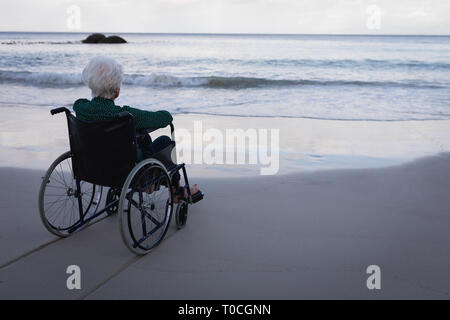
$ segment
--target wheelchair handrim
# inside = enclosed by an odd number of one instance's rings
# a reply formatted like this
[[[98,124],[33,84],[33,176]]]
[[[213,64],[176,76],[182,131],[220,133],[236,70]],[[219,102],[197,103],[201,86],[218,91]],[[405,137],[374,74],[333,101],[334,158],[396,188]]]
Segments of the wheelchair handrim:
[[[173,208],[173,198],[171,190],[171,182],[169,174],[163,164],[159,161],[150,157],[138,163],[129,174],[122,188],[119,204],[118,211],[120,215],[119,220],[121,235],[124,243],[131,252],[141,255],[149,252],[161,242],[167,232],[170,224]],[[162,225],[163,230],[157,240],[148,248],[141,246],[138,242],[129,226],[130,205],[130,201],[127,197],[130,193],[129,189],[132,182],[138,172],[146,166],[150,166],[146,170],[153,168],[159,168],[164,174],[167,180],[170,197],[166,205],[164,221]],[[128,241],[126,231],[127,231],[133,242],[133,244]],[[125,202],[128,202],[126,210],[125,209]]]
[[[71,156],[71,152],[67,151],[59,156],[50,166],[45,175],[41,184],[40,189],[38,201],[39,201],[38,205],[41,219],[43,223],[47,230],[56,235],[60,237],[66,237],[70,235],[70,233],[62,233],[69,230],[79,223],[80,219],[77,220],[73,223],[66,227],[58,227],[52,224],[47,217],[46,213],[45,203],[44,199],[48,184],[50,178],[57,168],[62,163],[66,160],[70,160]],[[92,192],[88,204],[87,208],[83,212],[83,218],[89,213],[94,201],[94,198],[96,194],[96,189],[98,189],[100,195],[99,200],[95,206],[94,213],[98,208],[102,193],[102,187],[92,184]],[[73,180],[73,174],[72,176],[72,182]],[[53,180],[57,180],[54,177]]]

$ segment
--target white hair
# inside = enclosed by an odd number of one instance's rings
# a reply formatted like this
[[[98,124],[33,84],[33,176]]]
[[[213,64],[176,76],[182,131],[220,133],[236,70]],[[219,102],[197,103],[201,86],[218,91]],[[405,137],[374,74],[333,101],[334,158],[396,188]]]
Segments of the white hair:
[[[120,88],[123,78],[123,73],[122,66],[113,59],[106,57],[98,56],[89,61],[89,62],[82,72],[82,78],[84,82],[92,91],[92,97],[102,97],[110,99],[114,99],[116,96],[116,91]]]

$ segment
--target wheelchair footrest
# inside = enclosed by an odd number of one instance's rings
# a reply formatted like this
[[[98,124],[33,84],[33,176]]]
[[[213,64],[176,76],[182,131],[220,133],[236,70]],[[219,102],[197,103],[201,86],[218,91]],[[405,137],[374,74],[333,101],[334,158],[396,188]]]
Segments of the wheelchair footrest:
[[[191,197],[192,203],[196,203],[201,200],[203,199],[204,195],[200,190],[198,192],[193,195],[191,195]]]

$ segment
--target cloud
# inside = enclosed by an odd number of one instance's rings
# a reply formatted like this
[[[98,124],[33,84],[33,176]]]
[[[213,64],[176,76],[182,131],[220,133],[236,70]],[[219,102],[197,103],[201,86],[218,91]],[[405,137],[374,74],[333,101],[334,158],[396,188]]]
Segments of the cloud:
[[[411,18],[422,17],[427,17],[429,14],[428,13],[421,10],[418,10],[414,11],[408,14],[407,16]]]
[[[374,3],[381,8],[381,33],[402,34],[406,33],[423,34],[450,34],[450,1],[428,0],[252,0],[67,0],[63,1],[53,0],[16,0],[0,2],[0,30],[66,31],[67,8],[71,3],[81,7],[82,31],[125,32],[205,32],[226,33],[230,32],[251,33],[370,33],[366,26],[367,15],[366,8]]]

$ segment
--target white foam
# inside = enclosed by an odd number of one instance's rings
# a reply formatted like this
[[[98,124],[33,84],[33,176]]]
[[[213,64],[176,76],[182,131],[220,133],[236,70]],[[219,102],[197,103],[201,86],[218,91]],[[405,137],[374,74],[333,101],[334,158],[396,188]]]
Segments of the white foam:
[[[77,73],[66,73],[44,72],[12,71],[0,71],[0,81],[5,82],[20,83],[25,85],[29,84],[34,85],[50,85],[54,86],[65,85],[82,85],[83,83],[81,78],[81,74]]]

